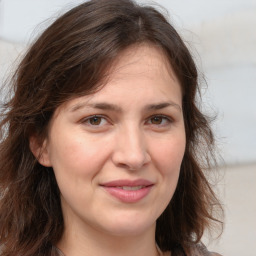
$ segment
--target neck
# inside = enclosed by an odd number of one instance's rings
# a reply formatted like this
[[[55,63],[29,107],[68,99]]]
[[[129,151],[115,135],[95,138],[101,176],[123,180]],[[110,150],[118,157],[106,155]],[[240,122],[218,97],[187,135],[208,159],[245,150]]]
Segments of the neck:
[[[101,232],[89,227],[81,230],[81,227],[76,228],[72,225],[72,229],[66,229],[61,239],[57,245],[58,248],[62,251],[65,256],[108,256],[115,256],[119,255],[126,256],[131,256],[129,255],[138,256],[144,255],[151,256],[159,256],[155,243],[155,226],[150,228],[149,230],[141,234],[135,234],[128,236],[124,236],[112,235]]]

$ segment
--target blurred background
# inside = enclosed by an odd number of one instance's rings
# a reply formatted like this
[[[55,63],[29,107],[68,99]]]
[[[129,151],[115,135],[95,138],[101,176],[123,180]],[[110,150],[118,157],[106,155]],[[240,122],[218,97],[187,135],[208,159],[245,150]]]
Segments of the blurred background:
[[[224,233],[218,240],[211,242],[205,241],[210,248],[226,256],[256,256],[256,220],[253,212],[256,212],[256,78],[256,0],[250,0],[159,0],[155,2],[138,0],[139,3],[159,4],[167,10],[171,21],[187,43],[192,52],[202,74],[202,81],[204,75],[208,84],[203,83],[203,98],[204,108],[207,113],[218,116],[213,127],[217,136],[218,146],[223,159],[219,161],[219,168],[223,176],[217,188],[226,212]],[[0,86],[4,80],[14,69],[16,64],[35,37],[61,14],[82,1],[75,0],[0,0]],[[2,94],[0,98],[5,98]]]

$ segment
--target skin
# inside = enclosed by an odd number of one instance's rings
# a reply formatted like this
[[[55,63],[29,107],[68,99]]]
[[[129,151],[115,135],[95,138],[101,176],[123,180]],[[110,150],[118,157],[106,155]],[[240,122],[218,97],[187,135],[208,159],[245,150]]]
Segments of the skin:
[[[61,194],[61,200],[65,226],[64,235],[57,245],[67,256],[90,255],[135,255],[158,255],[155,245],[155,226],[156,220],[164,210],[174,194],[178,179],[185,148],[185,133],[182,109],[182,94],[179,82],[161,50],[153,46],[145,44],[128,48],[119,56],[111,70],[107,84],[98,93],[73,99],[60,106],[56,111],[50,123],[48,135],[43,144],[43,153],[39,160],[42,165],[53,167]],[[133,202],[123,202],[107,192],[101,185],[107,182],[121,179],[131,180],[146,179],[153,183],[149,193],[139,201]],[[34,144],[31,139],[31,148],[36,156],[38,150]]]

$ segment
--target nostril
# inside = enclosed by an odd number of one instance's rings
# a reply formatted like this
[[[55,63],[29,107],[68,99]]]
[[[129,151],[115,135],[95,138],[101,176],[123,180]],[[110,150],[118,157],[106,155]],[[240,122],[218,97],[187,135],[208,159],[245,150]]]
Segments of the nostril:
[[[115,156],[113,160],[114,160],[115,165],[119,167],[120,168],[126,169],[130,171],[136,171],[141,169],[141,168],[149,163],[151,158],[149,158],[151,157],[147,154],[144,155],[139,157],[133,158],[128,156],[124,156],[124,154],[121,158],[120,154],[118,158]]]
[[[116,146],[113,151],[112,158],[112,160],[116,166],[132,171],[140,170],[143,166],[149,162],[151,158],[147,150],[147,148],[144,140],[142,135],[139,132],[141,131],[135,133],[133,130],[129,130],[129,132],[123,132],[121,136],[118,138]]]
[[[138,168],[125,163],[120,163],[119,162],[118,167],[132,171],[136,171]]]

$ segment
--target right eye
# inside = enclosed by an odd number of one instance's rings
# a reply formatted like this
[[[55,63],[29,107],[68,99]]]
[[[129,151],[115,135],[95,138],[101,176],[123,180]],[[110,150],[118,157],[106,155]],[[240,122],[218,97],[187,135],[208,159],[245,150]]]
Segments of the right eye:
[[[96,115],[91,116],[87,117],[82,120],[82,123],[87,125],[90,126],[96,126],[100,127],[106,124],[107,124],[108,121],[102,116]]]

